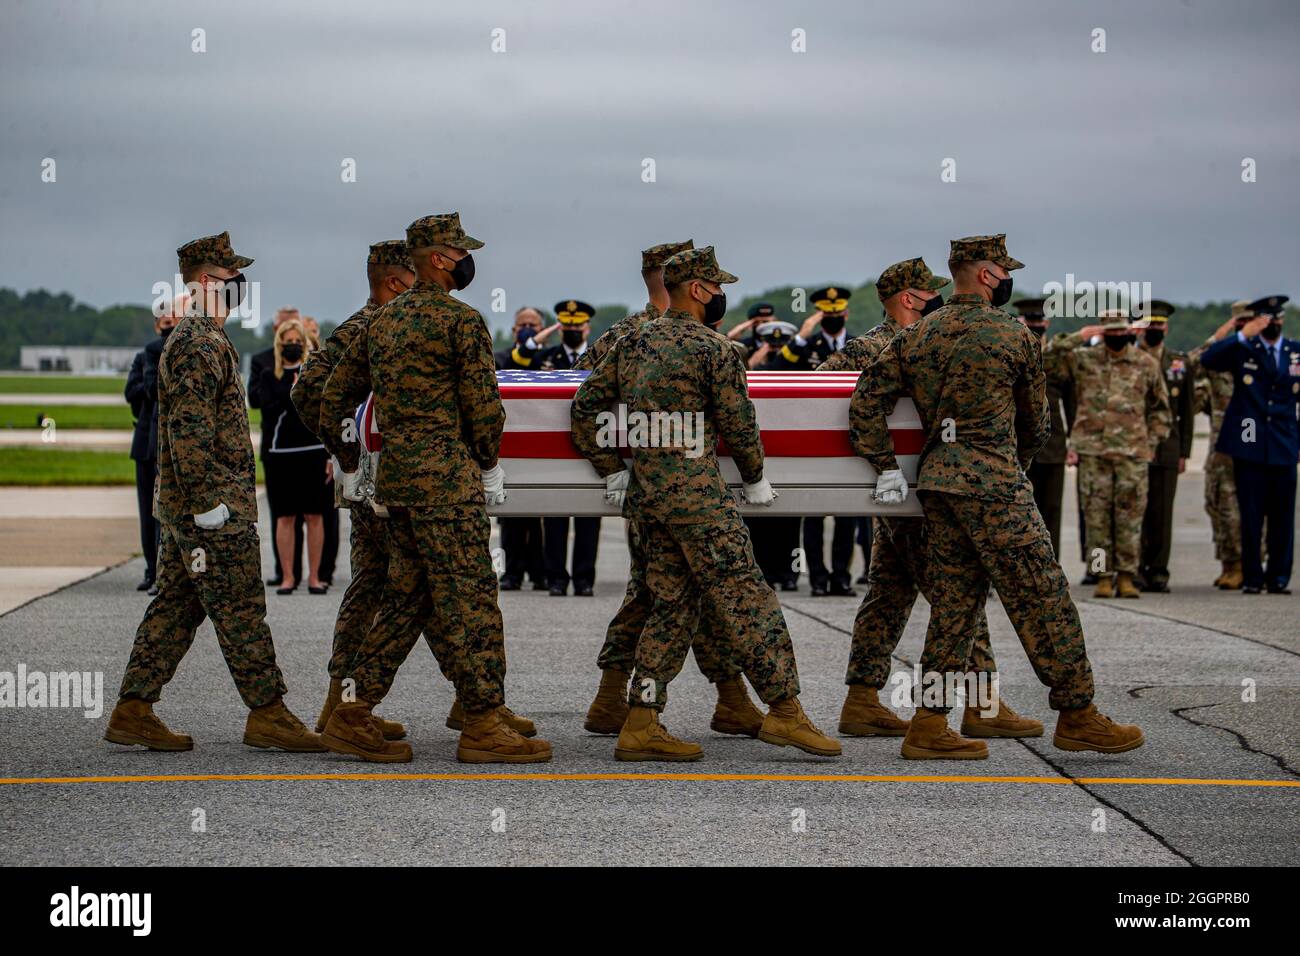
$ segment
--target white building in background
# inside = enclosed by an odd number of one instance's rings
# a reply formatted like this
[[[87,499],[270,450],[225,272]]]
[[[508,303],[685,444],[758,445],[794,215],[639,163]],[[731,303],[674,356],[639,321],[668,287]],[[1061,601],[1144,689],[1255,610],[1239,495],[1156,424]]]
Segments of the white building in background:
[[[92,374],[123,374],[129,372],[134,357],[141,349],[136,346],[20,346],[20,367],[23,371]]]

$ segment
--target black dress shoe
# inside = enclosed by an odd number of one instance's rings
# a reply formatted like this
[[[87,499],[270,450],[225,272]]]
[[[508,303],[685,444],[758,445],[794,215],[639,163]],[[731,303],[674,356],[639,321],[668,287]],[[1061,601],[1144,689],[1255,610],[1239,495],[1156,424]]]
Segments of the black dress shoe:
[[[868,574],[865,572],[855,580],[855,583],[861,585],[865,585],[869,583],[869,579]]]
[[[544,581],[538,580],[532,580],[532,590],[539,591],[548,590],[548,585]]]
[[[279,587],[282,583],[282,578],[278,576],[276,577],[268,578],[265,582],[268,587]]]
[[[501,576],[499,583],[499,589],[502,591],[515,591],[520,590],[521,583],[519,579],[511,576]]]
[[[846,582],[832,582],[829,589],[830,596],[856,596],[857,592]]]
[[[146,592],[148,596],[157,596],[159,592],[159,587],[155,580],[150,586]]]
[[[780,586],[782,591],[789,592],[798,591],[798,579],[794,577],[783,579]]]
[[[559,584],[554,584],[549,587],[549,592],[550,596],[566,596],[567,592],[567,585]]]
[[[1257,595],[1262,593],[1262,589],[1258,586],[1248,585],[1243,585],[1241,589],[1242,593],[1246,594]]]
[[[155,579],[153,575],[146,574],[142,581],[137,585],[136,590],[139,591],[148,591],[154,584]]]
[[[813,582],[810,590],[811,596],[828,596],[829,592],[827,583],[823,582]]]
[[[1287,595],[1291,594],[1291,590],[1287,587],[1283,585],[1271,585],[1267,588],[1268,594],[1278,594]]]
[[[593,586],[590,584],[574,584],[574,592],[575,596],[580,596],[589,597],[593,596]]]
[[[1099,579],[1097,575],[1089,572],[1082,577],[1080,584],[1083,586],[1095,586],[1099,583]]]

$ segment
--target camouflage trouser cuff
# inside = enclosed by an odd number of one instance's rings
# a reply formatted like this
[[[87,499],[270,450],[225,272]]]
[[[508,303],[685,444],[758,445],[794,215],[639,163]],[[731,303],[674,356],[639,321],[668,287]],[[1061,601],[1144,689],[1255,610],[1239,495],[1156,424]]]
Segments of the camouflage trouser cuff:
[[[634,673],[629,687],[628,700],[629,706],[647,707],[661,712],[666,707],[668,682],[653,679],[638,673]]]

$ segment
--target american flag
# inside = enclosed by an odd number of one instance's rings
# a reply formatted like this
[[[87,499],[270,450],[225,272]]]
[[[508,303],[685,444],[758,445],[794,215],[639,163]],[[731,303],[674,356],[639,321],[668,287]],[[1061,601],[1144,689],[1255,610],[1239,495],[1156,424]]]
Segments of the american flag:
[[[904,505],[878,506],[869,499],[876,480],[874,470],[853,452],[848,435],[848,406],[859,372],[749,371],[747,375],[748,393],[755,407],[766,458],[765,476],[782,494],[772,509],[754,509],[755,514],[919,514],[913,497]],[[492,511],[501,514],[614,514],[602,504],[603,482],[581,456],[571,440],[569,410],[572,399],[588,372],[573,370],[506,370],[496,373],[507,417],[499,456],[507,477],[508,503]],[[888,422],[903,473],[914,483],[917,458],[925,439],[912,402],[901,400]],[[380,447],[370,399],[357,411],[363,441],[371,451]],[[719,448],[721,469],[729,484],[739,488],[741,479],[724,446]]]

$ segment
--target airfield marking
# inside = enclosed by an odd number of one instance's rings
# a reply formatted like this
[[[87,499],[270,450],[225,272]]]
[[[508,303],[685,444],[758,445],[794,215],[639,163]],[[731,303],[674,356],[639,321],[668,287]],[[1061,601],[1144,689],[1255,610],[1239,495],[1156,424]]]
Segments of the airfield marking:
[[[447,773],[326,773],[284,774],[207,774],[0,778],[0,785],[55,785],[59,784],[278,781],[494,781],[587,781],[748,782],[905,783],[991,783],[1066,785],[1256,787],[1300,788],[1300,780],[1186,778],[984,776],[914,775],[727,774],[690,773]]]

